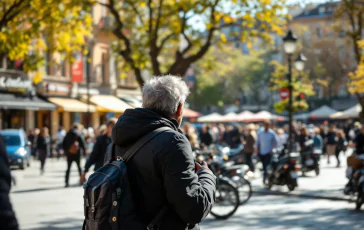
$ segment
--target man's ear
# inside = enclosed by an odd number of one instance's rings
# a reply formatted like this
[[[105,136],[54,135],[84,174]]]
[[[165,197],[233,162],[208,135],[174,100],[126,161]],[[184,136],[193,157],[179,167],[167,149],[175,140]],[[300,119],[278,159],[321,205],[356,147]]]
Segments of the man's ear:
[[[183,115],[183,107],[184,107],[183,103],[180,103],[178,106],[176,114],[176,117],[182,117]]]

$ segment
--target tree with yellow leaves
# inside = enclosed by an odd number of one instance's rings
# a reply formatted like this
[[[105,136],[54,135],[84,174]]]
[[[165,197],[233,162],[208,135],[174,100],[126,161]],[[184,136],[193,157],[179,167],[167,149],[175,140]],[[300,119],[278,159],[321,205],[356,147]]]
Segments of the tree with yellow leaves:
[[[90,34],[92,19],[89,14],[90,10],[90,3],[84,0],[2,0],[0,6],[0,61],[6,57],[12,60],[23,60],[23,71],[37,71],[42,63],[45,53],[51,53],[58,52],[62,54],[64,59],[71,61],[74,56],[75,52],[81,51],[85,43],[85,38]]]
[[[289,109],[292,109],[292,112],[304,111],[309,108],[306,98],[303,98],[299,100],[294,100],[299,97],[302,92],[306,97],[315,95],[313,88],[313,82],[309,78],[308,73],[304,72],[300,72],[294,69],[292,71],[292,84],[293,96],[294,102],[293,100],[292,108],[289,108],[289,103],[288,98],[275,103],[274,107],[277,113],[281,113],[285,111],[289,111]],[[271,75],[271,90],[278,91],[283,88],[289,88],[289,83],[287,77],[287,70],[286,66],[282,65],[282,64],[276,61],[272,61],[271,64],[274,69]]]
[[[227,1],[219,0],[126,0],[122,1],[110,0],[106,3],[96,0],[96,3],[106,7],[109,11],[110,16],[115,20],[115,27],[111,30],[117,39],[114,45],[114,51],[119,54],[124,62],[124,67],[131,71],[133,71],[139,84],[143,85],[142,71],[147,70],[153,75],[172,74],[184,76],[188,68],[206,54],[211,46],[219,42],[227,42],[231,36],[237,37],[243,41],[248,41],[252,37],[259,37],[265,40],[270,40],[270,33],[282,33],[281,26],[285,17],[283,10],[285,0],[231,0]],[[229,31],[231,27],[239,28],[235,31]]]
[[[339,3],[335,13],[336,19],[340,19],[340,22],[345,22],[343,25],[339,23],[336,28],[339,32],[346,33],[348,40],[352,46],[355,55],[355,59],[358,65],[357,70],[349,74],[350,81],[349,86],[349,91],[357,96],[359,102],[362,108],[362,110],[359,116],[360,121],[364,124],[364,114],[363,110],[364,106],[364,60],[363,52],[364,48],[364,2],[361,0],[343,0]]]

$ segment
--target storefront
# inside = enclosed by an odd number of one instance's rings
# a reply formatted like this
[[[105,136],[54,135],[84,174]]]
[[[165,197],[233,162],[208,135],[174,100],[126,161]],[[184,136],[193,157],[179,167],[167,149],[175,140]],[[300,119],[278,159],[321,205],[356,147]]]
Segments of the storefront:
[[[35,89],[25,73],[20,71],[8,70],[1,70],[0,73],[0,129],[18,128],[22,128],[26,130],[32,129],[36,127],[35,114],[38,111],[49,111],[56,110],[57,107],[53,104],[48,102],[37,96],[36,97]]]
[[[47,100],[58,106],[58,109],[49,113],[50,118],[51,122],[51,132],[54,136],[60,126],[68,130],[69,130],[74,122],[85,124],[86,114],[89,111],[92,115],[96,110],[95,106],[91,105],[88,105],[85,103],[72,97],[72,84],[68,82],[45,81],[42,88],[39,92],[47,98]],[[38,121],[41,122],[43,118],[46,113],[38,113]]]
[[[98,113],[99,119],[99,124],[105,124],[108,119],[112,117],[119,117],[123,114],[126,109],[132,108],[130,105],[121,100],[114,96],[110,95],[95,95],[90,97],[90,102],[96,105],[96,109]]]
[[[142,94],[140,89],[139,88],[135,89],[122,88],[118,88],[116,91],[116,96],[128,104],[135,108],[141,107],[142,105]]]

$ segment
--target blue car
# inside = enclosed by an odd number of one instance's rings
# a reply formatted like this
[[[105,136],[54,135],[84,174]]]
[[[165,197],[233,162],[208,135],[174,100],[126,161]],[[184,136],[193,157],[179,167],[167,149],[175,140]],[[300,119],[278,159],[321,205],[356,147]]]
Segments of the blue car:
[[[30,166],[31,154],[31,147],[30,149],[31,144],[32,143],[28,142],[26,133],[22,130],[8,129],[10,130],[6,130],[0,131],[0,132],[5,142],[10,164],[12,166],[17,166],[21,169],[24,169],[27,165],[28,167]]]

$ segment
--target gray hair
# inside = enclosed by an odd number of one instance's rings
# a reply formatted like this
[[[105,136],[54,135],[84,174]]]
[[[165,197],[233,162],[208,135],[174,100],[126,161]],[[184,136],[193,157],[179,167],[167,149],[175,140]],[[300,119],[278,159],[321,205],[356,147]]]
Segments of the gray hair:
[[[154,77],[149,80],[144,84],[143,91],[143,108],[153,109],[164,113],[167,115],[172,115],[176,113],[179,105],[184,103],[189,93],[189,90],[186,84],[180,77],[171,75],[162,76]]]

